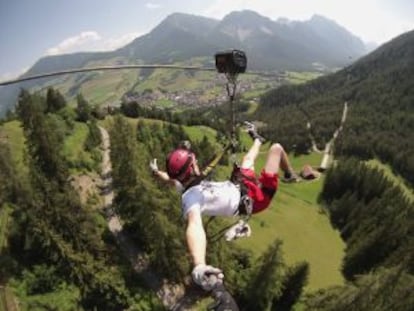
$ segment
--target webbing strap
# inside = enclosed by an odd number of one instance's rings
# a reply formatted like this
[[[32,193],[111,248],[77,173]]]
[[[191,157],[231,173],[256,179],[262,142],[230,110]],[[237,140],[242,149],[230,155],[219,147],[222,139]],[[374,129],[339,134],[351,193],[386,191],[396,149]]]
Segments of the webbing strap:
[[[232,145],[230,142],[222,151],[217,154],[216,155],[207,165],[202,171],[201,174],[204,178],[212,171],[224,155],[231,147]]]
[[[231,144],[228,144],[224,149],[217,154],[215,156],[205,167],[201,172],[199,176],[194,176],[190,183],[185,187],[185,191],[186,190],[201,183],[211,172],[213,170],[224,155],[227,150],[231,147]]]

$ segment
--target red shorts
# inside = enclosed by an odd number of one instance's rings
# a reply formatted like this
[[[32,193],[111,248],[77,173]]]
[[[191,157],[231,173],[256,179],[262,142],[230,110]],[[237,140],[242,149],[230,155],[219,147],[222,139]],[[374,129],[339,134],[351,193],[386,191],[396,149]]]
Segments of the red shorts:
[[[258,179],[259,184],[253,182],[247,179],[243,181],[248,189],[248,195],[254,200],[253,207],[253,213],[257,213],[267,208],[271,201],[278,188],[278,174],[268,173],[262,170],[260,175]],[[245,169],[241,168],[241,173],[246,176],[252,178],[256,178],[255,172],[251,169]]]

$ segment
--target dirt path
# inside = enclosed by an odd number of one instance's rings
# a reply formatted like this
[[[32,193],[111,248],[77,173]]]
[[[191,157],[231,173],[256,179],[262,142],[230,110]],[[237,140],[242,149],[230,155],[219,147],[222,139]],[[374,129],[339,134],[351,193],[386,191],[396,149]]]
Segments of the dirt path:
[[[103,154],[102,165],[102,180],[103,188],[102,193],[104,209],[106,211],[109,229],[112,232],[125,256],[129,259],[133,268],[145,281],[150,288],[155,291],[165,307],[169,310],[179,311],[192,310],[191,306],[198,299],[199,295],[198,291],[185,291],[183,285],[169,283],[168,280],[162,278],[149,269],[149,262],[144,252],[139,249],[127,235],[123,232],[122,221],[112,208],[112,203],[114,198],[114,194],[112,188],[112,184],[110,154],[110,140],[108,132],[102,127],[99,127],[102,138],[102,150]]]
[[[309,132],[309,137],[311,141],[312,145],[312,150],[317,153],[323,153],[318,149],[314,136],[312,134],[311,128],[311,124],[309,120],[307,123],[307,128]]]
[[[14,296],[12,291],[9,287],[1,285],[0,286],[0,310],[13,311],[18,311],[20,310],[19,305],[17,300]]]
[[[322,151],[317,147],[316,142],[311,130],[311,122],[310,115],[303,109],[299,108],[305,115],[307,119],[307,126],[309,137],[311,141],[312,147],[312,151],[318,153],[323,153],[323,157],[320,165],[320,169],[325,170],[329,167],[333,160],[333,146],[334,142],[343,128],[343,124],[345,123],[347,115],[348,109],[348,103],[345,101],[344,106],[340,125],[333,135],[331,139],[325,146],[324,150]]]
[[[348,103],[346,102],[345,101],[344,106],[340,125],[336,131],[334,133],[331,139],[325,146],[323,153],[324,154],[320,165],[320,169],[325,170],[329,167],[333,160],[333,146],[336,139],[342,130],[347,117],[348,107]]]

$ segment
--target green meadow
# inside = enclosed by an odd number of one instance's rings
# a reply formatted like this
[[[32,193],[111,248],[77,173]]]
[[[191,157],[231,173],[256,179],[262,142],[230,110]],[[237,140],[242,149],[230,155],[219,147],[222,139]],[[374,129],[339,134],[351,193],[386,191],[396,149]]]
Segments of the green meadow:
[[[6,139],[10,148],[11,155],[18,169],[25,170],[24,159],[25,139],[23,134],[23,130],[21,127],[21,123],[17,121],[11,121],[7,122],[0,126],[1,137],[2,135]]]
[[[322,75],[323,74],[321,74],[317,72],[288,72],[288,81],[293,84],[301,84],[314,79]]]
[[[72,168],[72,173],[77,173],[77,169],[83,167],[92,167],[94,163],[90,153],[84,150],[84,143],[88,135],[88,128],[86,124],[82,123],[76,122],[73,130],[71,135],[66,138],[63,147],[62,151],[64,156],[70,164],[71,170]]]

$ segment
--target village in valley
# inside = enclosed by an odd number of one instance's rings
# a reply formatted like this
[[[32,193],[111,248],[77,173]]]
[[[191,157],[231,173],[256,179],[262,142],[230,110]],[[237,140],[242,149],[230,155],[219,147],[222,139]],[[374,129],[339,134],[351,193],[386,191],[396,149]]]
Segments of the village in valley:
[[[203,80],[203,88],[186,89],[185,85],[181,91],[169,91],[161,89],[146,89],[142,92],[127,92],[122,98],[122,102],[126,103],[135,102],[143,106],[159,106],[161,102],[166,103],[171,107],[191,108],[217,106],[228,101],[228,96],[226,90],[226,86],[227,81],[225,75],[217,75],[217,79]],[[245,99],[256,101],[258,100],[258,92],[264,93],[266,91],[279,86],[287,81],[287,76],[285,72],[280,73],[275,73],[251,76],[247,79],[240,78],[237,85],[237,94],[240,94]],[[253,94],[253,91],[255,95],[249,95],[249,92]]]

